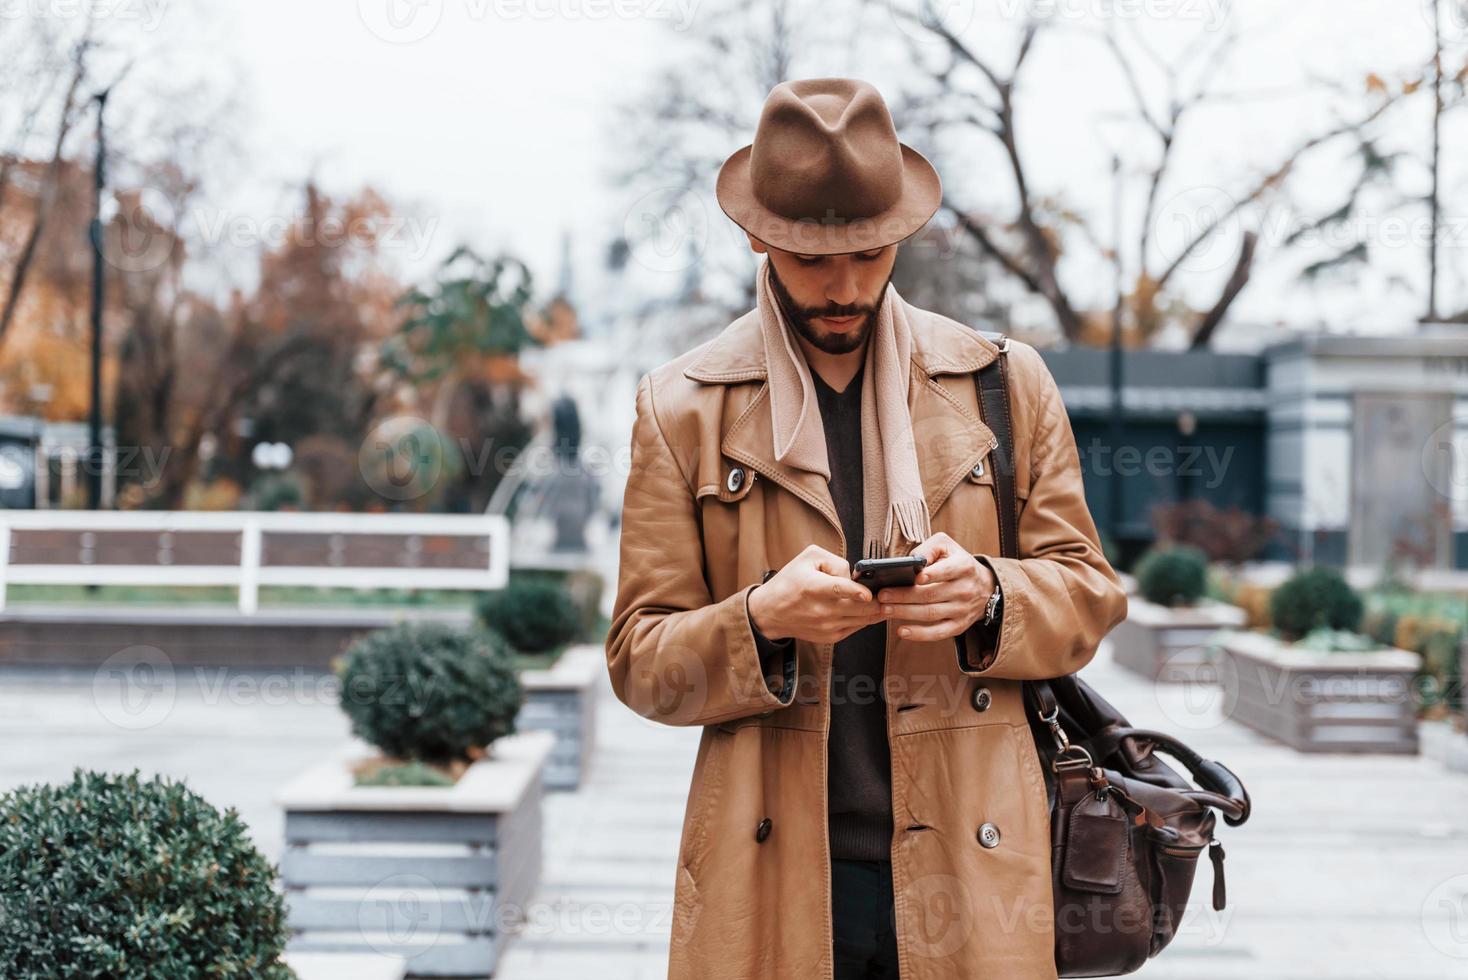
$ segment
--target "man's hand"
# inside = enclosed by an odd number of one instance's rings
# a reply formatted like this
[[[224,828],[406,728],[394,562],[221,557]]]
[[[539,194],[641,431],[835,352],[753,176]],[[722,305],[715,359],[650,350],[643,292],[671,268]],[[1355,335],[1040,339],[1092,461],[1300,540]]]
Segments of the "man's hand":
[[[760,633],[773,640],[793,637],[817,643],[834,643],[861,628],[884,619],[869,589],[853,580],[849,564],[844,558],[811,544],[767,581],[750,592],[748,606],[750,618]]]
[[[925,556],[928,562],[916,577],[916,584],[910,587],[890,587],[880,590],[877,596],[881,617],[893,619],[899,637],[920,641],[934,641],[960,635],[983,615],[990,595],[996,586],[992,572],[946,533],[940,532],[934,534],[912,550],[911,554]]]

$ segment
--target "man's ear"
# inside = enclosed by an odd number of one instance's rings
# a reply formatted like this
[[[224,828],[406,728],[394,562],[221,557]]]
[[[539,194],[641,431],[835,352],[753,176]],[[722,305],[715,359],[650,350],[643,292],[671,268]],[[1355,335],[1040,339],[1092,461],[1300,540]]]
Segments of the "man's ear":
[[[757,239],[746,231],[746,235],[749,241],[751,249],[756,253],[767,253],[768,249],[765,243]]]

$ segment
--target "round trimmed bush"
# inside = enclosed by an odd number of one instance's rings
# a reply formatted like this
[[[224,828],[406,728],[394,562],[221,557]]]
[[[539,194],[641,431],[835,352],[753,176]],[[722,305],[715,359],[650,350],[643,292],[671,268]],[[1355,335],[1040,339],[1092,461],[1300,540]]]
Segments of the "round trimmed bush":
[[[479,600],[477,609],[480,622],[487,628],[500,634],[515,651],[532,654],[550,652],[575,640],[581,630],[583,614],[564,586],[544,579],[531,577],[511,580],[506,588],[484,594]]]
[[[1317,566],[1299,572],[1275,589],[1270,600],[1271,619],[1276,630],[1287,639],[1298,639],[1321,627],[1337,630],[1357,631],[1363,618],[1364,605],[1360,596],[1335,569]]]
[[[230,977],[286,980],[295,974],[278,960],[288,938],[283,900],[274,887],[276,869],[256,850],[235,810],[219,811],[181,783],[77,770],[69,784],[26,786],[0,796],[0,975],[10,980],[107,977],[119,980],[154,980],[165,977]]]
[[[1139,561],[1136,571],[1139,591],[1147,601],[1170,607],[1194,605],[1205,595],[1207,587],[1207,558],[1201,550],[1191,546],[1176,546],[1149,552]]]
[[[436,622],[406,622],[367,634],[349,648],[340,667],[341,703],[354,733],[393,757],[439,765],[469,760],[496,739],[515,732],[514,722],[523,701],[523,691],[515,672],[512,655],[495,634],[479,630],[467,630]]]

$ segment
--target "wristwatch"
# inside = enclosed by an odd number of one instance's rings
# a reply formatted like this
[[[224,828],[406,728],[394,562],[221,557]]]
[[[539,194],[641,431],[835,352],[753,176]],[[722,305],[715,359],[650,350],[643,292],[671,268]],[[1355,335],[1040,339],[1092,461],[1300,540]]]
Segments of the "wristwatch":
[[[987,626],[992,625],[998,612],[999,607],[1002,597],[999,585],[996,579],[993,590],[987,601],[984,615],[982,619],[982,625]]]

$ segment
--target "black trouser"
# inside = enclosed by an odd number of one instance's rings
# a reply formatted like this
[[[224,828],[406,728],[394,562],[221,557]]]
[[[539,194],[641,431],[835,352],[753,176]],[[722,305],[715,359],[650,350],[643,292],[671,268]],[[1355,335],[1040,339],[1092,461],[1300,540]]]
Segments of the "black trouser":
[[[890,861],[838,859],[832,859],[833,939],[834,969],[835,980],[895,980],[899,977],[891,867]]]

